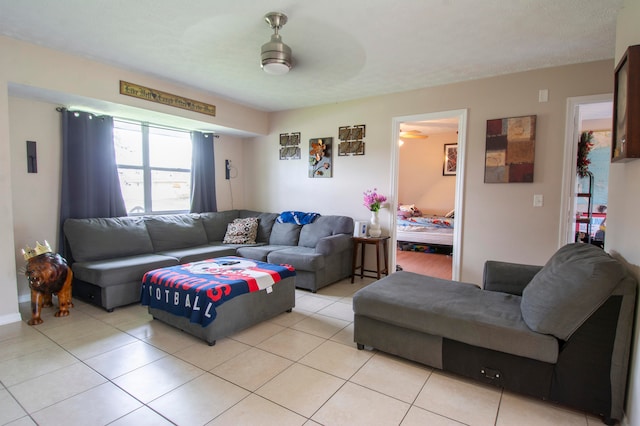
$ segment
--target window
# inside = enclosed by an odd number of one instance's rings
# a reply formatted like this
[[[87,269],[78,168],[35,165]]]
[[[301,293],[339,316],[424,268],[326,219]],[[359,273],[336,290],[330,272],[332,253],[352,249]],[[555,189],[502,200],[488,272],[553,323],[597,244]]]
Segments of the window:
[[[147,124],[114,120],[114,142],[116,158],[122,193],[128,214],[183,212],[190,210],[192,145],[190,132],[153,127]]]

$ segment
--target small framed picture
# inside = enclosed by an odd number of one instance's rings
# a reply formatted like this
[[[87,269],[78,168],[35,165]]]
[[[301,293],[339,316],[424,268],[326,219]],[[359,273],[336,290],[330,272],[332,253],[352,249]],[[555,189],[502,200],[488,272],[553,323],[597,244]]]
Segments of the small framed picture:
[[[443,174],[444,176],[451,175],[456,175],[457,163],[457,152],[458,144],[444,144],[444,153]]]

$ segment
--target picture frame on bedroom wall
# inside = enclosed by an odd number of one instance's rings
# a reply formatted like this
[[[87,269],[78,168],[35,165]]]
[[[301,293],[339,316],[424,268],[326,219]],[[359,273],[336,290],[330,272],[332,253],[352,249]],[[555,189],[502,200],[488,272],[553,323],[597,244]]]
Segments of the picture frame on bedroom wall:
[[[455,176],[457,168],[457,154],[458,144],[444,144],[444,151],[443,172],[443,176]]]
[[[532,183],[534,178],[535,141],[536,137],[536,115],[521,116],[487,120],[486,137],[485,174],[484,183]]]

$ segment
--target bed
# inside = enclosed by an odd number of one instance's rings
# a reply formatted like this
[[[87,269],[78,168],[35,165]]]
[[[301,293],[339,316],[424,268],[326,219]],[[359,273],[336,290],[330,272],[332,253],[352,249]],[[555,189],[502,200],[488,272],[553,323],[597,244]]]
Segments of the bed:
[[[454,219],[435,216],[424,217],[426,216],[421,216],[399,219],[398,217],[396,238],[399,241],[449,246],[453,246],[453,233]]]
[[[414,207],[401,205],[398,211],[397,220],[396,238],[399,243],[399,248],[404,249],[405,244],[400,243],[410,243],[437,246],[449,247],[453,246],[453,235],[454,225],[453,210],[444,216],[440,216],[422,215],[419,210]]]
[[[289,266],[277,265],[230,256],[159,269],[148,272],[143,279],[141,304],[148,306],[150,314],[157,319],[204,340],[210,345],[214,345],[218,338],[224,337],[285,312],[290,312],[295,305],[295,270]]]

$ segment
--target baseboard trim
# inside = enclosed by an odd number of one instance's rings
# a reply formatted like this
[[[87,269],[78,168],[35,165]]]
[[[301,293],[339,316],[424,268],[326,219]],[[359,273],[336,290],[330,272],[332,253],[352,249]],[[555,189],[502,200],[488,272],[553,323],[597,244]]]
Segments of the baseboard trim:
[[[22,317],[21,317],[20,313],[12,313],[14,314],[9,314],[0,316],[0,326],[13,323],[22,321]]]

